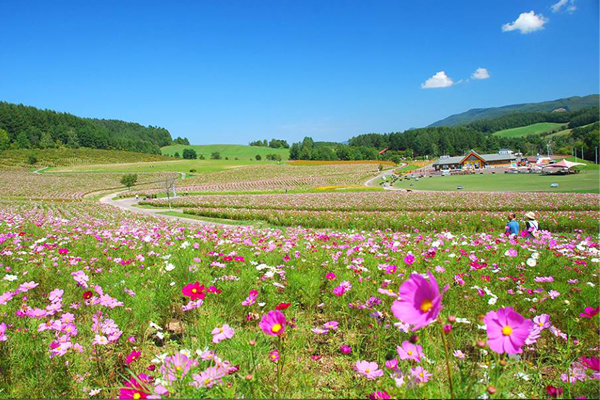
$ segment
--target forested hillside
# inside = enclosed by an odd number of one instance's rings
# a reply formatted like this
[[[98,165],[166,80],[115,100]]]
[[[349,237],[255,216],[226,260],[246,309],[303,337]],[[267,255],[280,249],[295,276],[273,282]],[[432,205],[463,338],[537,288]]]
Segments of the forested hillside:
[[[453,126],[470,123],[484,119],[491,119],[500,117],[509,114],[535,112],[551,112],[555,110],[576,111],[591,107],[598,106],[600,96],[596,94],[581,97],[576,96],[538,103],[533,103],[510,105],[500,107],[472,109],[460,114],[455,114],[429,125],[430,127],[437,126]]]
[[[13,104],[6,102],[0,102],[0,150],[11,148],[19,149],[68,147],[73,148],[85,147],[89,148],[125,150],[155,154],[160,154],[160,147],[176,143],[185,143],[187,139],[178,138],[174,141],[167,129],[153,126],[146,127],[139,124],[117,120],[94,119],[77,117],[71,114],[39,109],[28,106]]]

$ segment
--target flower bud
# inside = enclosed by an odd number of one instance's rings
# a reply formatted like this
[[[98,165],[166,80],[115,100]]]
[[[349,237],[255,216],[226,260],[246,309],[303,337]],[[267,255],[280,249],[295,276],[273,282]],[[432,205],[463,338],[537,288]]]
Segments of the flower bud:
[[[494,394],[495,394],[497,390],[494,386],[491,385],[487,387],[487,391],[488,393],[493,395]]]
[[[417,343],[419,338],[418,335],[414,334],[409,338],[409,342],[413,344],[416,344]]]
[[[486,341],[482,340],[478,340],[476,343],[476,345],[480,348],[485,348],[487,344]]]
[[[254,340],[250,340],[249,342],[250,346],[254,346],[256,345],[256,341]]]
[[[452,324],[452,323],[456,322],[456,317],[452,315],[450,317],[449,315],[447,319],[448,321],[448,322]]]

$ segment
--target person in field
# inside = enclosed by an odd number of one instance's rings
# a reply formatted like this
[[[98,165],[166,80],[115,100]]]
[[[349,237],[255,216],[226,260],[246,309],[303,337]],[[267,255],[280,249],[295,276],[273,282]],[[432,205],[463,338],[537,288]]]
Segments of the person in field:
[[[519,233],[519,224],[516,219],[516,214],[514,213],[509,213],[508,216],[509,221],[506,226],[506,234],[507,236],[518,235]]]
[[[539,233],[539,224],[537,220],[536,221],[536,216],[534,212],[530,211],[525,214],[526,221],[525,224],[526,224],[526,228],[524,232],[524,237],[538,237]]]

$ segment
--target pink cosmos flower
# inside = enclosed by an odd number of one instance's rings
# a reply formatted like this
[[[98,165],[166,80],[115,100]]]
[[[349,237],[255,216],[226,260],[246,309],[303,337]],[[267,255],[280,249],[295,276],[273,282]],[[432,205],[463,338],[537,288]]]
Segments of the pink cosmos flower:
[[[511,257],[515,257],[519,254],[517,252],[514,248],[511,248],[505,252],[505,255]]]
[[[280,358],[280,354],[278,350],[276,349],[274,350],[272,350],[269,354],[269,358],[272,362],[276,363],[279,359]]]
[[[440,293],[438,284],[431,272],[428,272],[429,277],[429,281],[417,274],[411,274],[410,278],[400,286],[400,300],[395,300],[391,308],[392,312],[395,317],[405,323],[415,325],[411,330],[415,331],[429,324],[435,320],[439,313],[442,307],[441,303],[443,294],[449,287],[447,284]]]
[[[453,356],[460,359],[464,359],[466,357],[464,353],[460,350],[456,350],[453,352]]]
[[[192,300],[204,299],[206,296],[205,289],[204,285],[200,285],[198,281],[194,283],[190,283],[186,285],[182,288],[182,294],[188,297]]]
[[[339,323],[336,321],[330,321],[326,323],[322,326],[326,329],[335,330],[338,328]]]
[[[330,272],[325,275],[325,276],[326,279],[330,280],[334,280],[336,277],[337,276],[333,273]]]
[[[432,375],[432,374],[420,366],[416,366],[418,367],[412,368],[410,370],[410,375],[414,378],[416,382],[420,383],[424,383],[429,381],[431,379]]]
[[[506,353],[509,354],[517,354],[522,352],[522,348],[534,325],[532,321],[523,317],[510,306],[505,308],[501,308],[497,311],[489,311],[486,315],[483,321],[487,327],[488,341],[489,348],[500,354]]]
[[[125,363],[128,365],[135,361],[139,359],[141,355],[141,352],[135,350],[131,350],[133,351],[127,356]]]
[[[352,351],[351,347],[347,345],[343,345],[340,347],[340,351],[344,354],[350,354]]]
[[[550,290],[548,293],[549,296],[553,299],[554,299],[560,295],[560,293],[558,291],[554,290]]]
[[[58,252],[59,252],[60,255],[65,255],[69,253],[69,250],[66,248],[60,248]]]
[[[583,365],[592,370],[598,372],[600,372],[600,358],[596,357],[592,357],[588,358],[582,356],[579,360]]]
[[[333,289],[333,293],[337,296],[341,296],[345,293],[346,289],[346,287],[341,285]]]
[[[541,314],[541,315],[534,317],[533,321],[538,329],[546,329],[550,327],[551,325],[550,318],[548,314]]]
[[[212,338],[213,343],[217,344],[226,339],[229,339],[233,337],[234,333],[234,329],[229,326],[228,324],[224,324],[222,327],[218,328],[218,327],[213,329],[211,333],[213,334],[213,340]]]
[[[355,369],[361,374],[369,379],[374,380],[379,377],[383,376],[383,370],[379,369],[378,364],[375,362],[361,361],[357,361],[355,365]]]
[[[226,372],[224,369],[216,367],[210,367],[201,373],[192,375],[193,383],[189,384],[197,388],[203,387],[210,388],[215,385],[218,385],[222,383],[222,377],[226,376]]]
[[[584,312],[585,313],[580,313],[580,316],[586,318],[590,319],[594,316],[600,313],[600,307],[595,308],[591,307],[585,307]]]
[[[150,383],[150,377],[145,374],[141,373],[135,377],[133,377],[123,383],[125,387],[120,390],[119,399],[146,399],[150,395],[151,391],[148,384]]]
[[[242,303],[243,306],[249,306],[255,303],[256,299],[258,295],[258,291],[253,289],[249,291],[249,295],[248,296]]]
[[[404,341],[401,346],[397,346],[397,351],[400,359],[405,360],[413,360],[419,363],[423,355],[421,346],[416,344],[411,343],[408,341]]]
[[[408,253],[404,258],[404,262],[408,265],[410,265],[414,263],[415,259],[414,255],[410,253]]]
[[[386,368],[394,370],[395,369],[398,367],[398,361],[395,357],[394,359],[386,361],[385,365],[386,367]]]
[[[376,391],[368,395],[368,398],[371,400],[385,399],[389,399],[391,398],[387,392],[383,391],[384,392],[378,391]]]
[[[7,341],[8,339],[8,338],[5,333],[6,333],[7,325],[4,323],[0,323],[0,342],[3,341]]]
[[[319,327],[315,327],[311,329],[312,331],[313,332],[320,335],[326,334],[330,331],[328,329],[324,329]]]
[[[285,315],[279,311],[275,310],[268,311],[268,313],[264,315],[259,325],[262,330],[266,334],[270,336],[280,336],[284,333],[285,329],[286,321]]]

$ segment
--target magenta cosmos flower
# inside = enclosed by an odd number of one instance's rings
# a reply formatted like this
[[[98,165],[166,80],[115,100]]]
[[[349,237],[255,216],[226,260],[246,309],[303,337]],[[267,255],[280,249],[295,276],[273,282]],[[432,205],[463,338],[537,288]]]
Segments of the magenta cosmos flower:
[[[501,308],[497,311],[489,311],[486,315],[483,321],[487,327],[488,341],[489,348],[500,354],[506,353],[509,354],[517,354],[522,352],[522,347],[527,339],[534,324],[531,320],[525,318],[518,313],[510,306],[505,308]]]
[[[285,329],[286,320],[284,314],[279,311],[275,310],[271,310],[264,316],[259,324],[264,333],[270,336],[280,336],[284,333]]]
[[[217,344],[223,340],[232,338],[234,334],[234,329],[229,326],[228,324],[224,324],[223,326],[219,328],[219,327],[213,329],[211,333],[213,334],[213,340],[212,338],[213,343]]]
[[[194,283],[190,283],[186,285],[182,288],[182,294],[188,297],[192,300],[204,299],[206,296],[205,289],[204,285],[200,285],[198,281]]]
[[[140,358],[141,354],[141,352],[134,350],[127,356],[125,363],[128,365]]]
[[[400,290],[400,300],[395,301],[391,308],[393,315],[404,323],[414,325],[413,331],[417,330],[435,320],[439,313],[442,307],[441,302],[443,294],[450,287],[446,285],[440,294],[439,286],[432,273],[428,271],[429,281],[417,274],[412,274],[408,280],[401,285]]]
[[[142,373],[124,382],[124,388],[120,389],[119,398],[122,399],[145,399],[151,394],[151,390],[148,384],[150,383],[150,377]]]
[[[374,380],[379,377],[383,376],[383,370],[381,370],[376,362],[361,361],[357,361],[355,367],[358,372],[363,375],[369,379]]]

